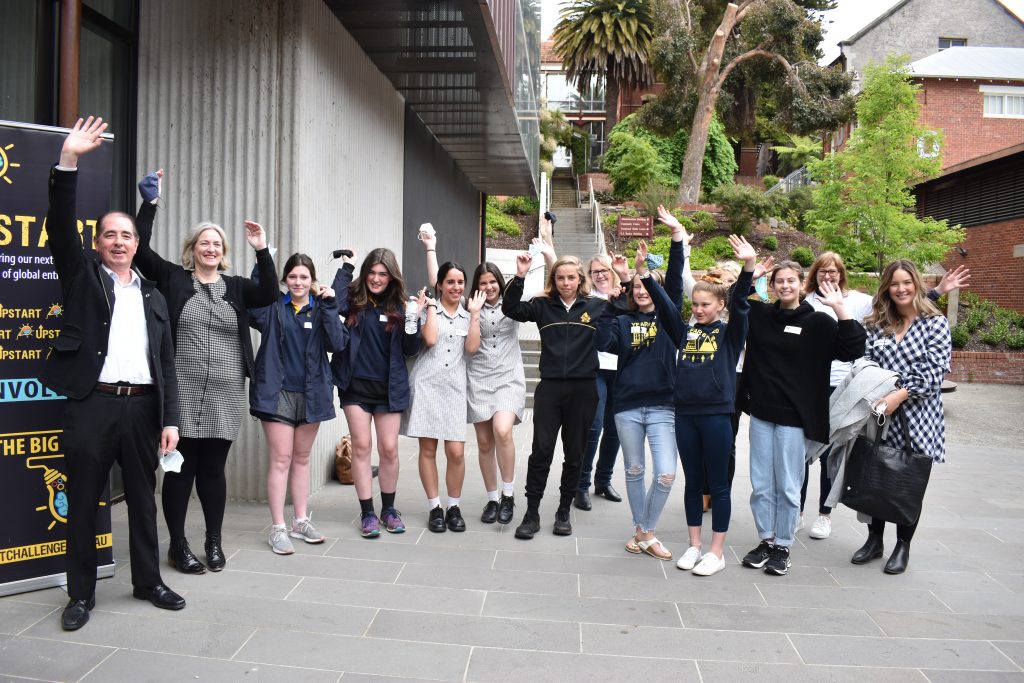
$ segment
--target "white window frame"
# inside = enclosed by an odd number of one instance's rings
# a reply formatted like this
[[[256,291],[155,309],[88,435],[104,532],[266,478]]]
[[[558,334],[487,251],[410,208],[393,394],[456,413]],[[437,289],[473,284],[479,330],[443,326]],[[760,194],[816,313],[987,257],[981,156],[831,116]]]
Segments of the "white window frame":
[[[967,39],[961,37],[939,36],[938,39],[938,51],[942,51],[954,47],[967,46]],[[950,44],[944,47],[940,44],[942,40],[949,41]],[[958,41],[957,44],[953,44],[954,41]]]
[[[1024,119],[1024,108],[1020,114],[990,113],[985,110],[984,98],[988,97],[1003,97],[1003,104],[1002,111],[1006,112],[1006,98],[1011,97],[1024,99],[1024,86],[988,85],[979,85],[979,91],[983,96],[983,117],[990,118]]]

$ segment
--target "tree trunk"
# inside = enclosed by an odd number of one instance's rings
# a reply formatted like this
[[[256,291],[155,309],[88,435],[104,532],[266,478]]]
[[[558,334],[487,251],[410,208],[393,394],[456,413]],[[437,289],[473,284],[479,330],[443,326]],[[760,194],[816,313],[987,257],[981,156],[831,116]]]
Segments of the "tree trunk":
[[[617,79],[614,78],[612,69],[614,65],[613,59],[610,55],[606,64],[605,75],[605,121],[603,133],[604,151],[607,152],[608,146],[608,140],[611,130],[618,123],[618,109],[620,90],[620,85]]]
[[[738,9],[737,5],[729,3],[721,22],[710,42],[701,64],[699,72],[701,79],[698,94],[698,101],[692,123],[689,140],[684,158],[678,200],[682,204],[697,203],[699,197],[703,168],[703,161],[707,143],[709,128],[721,89],[719,78],[722,67],[722,58],[728,37],[735,25]]]

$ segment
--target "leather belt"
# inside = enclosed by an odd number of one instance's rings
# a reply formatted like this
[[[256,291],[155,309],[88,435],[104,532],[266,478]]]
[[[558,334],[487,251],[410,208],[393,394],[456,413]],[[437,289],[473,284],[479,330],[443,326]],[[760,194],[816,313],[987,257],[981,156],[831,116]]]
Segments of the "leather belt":
[[[152,384],[113,384],[98,382],[95,387],[97,391],[102,393],[111,394],[119,396],[136,396],[152,392],[156,387]]]

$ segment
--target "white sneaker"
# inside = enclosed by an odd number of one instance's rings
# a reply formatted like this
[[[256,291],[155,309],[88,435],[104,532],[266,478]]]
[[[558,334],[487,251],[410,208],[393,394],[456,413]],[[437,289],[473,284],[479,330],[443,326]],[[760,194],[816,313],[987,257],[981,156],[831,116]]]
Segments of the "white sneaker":
[[[794,535],[799,531],[805,528],[804,517],[802,513],[801,513],[795,526],[793,531]]]
[[[711,576],[723,570],[726,566],[724,559],[717,556],[712,552],[705,553],[693,570],[693,574],[701,576]]]
[[[830,536],[831,530],[831,521],[829,516],[819,515],[811,528],[809,532],[809,536],[814,539],[826,539]]]
[[[700,560],[701,558],[700,546],[690,546],[680,558],[677,563],[677,568],[688,571],[693,569]]]

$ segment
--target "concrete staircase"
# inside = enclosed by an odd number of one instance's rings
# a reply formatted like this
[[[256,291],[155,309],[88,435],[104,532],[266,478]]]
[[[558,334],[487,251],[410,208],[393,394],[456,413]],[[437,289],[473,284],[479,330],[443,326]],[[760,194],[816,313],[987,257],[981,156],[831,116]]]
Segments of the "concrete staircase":
[[[555,170],[552,176],[551,187],[551,201],[550,205],[552,209],[575,208],[578,206],[578,198],[575,180],[574,180],[571,169],[565,168],[560,168]]]
[[[536,387],[540,380],[539,370],[540,348],[540,339],[520,338],[520,343],[525,372],[526,384],[526,407],[532,410],[534,403],[534,394]],[[524,325],[529,325],[535,327],[534,323],[524,323]]]
[[[557,211],[557,220],[554,230],[554,245],[556,253],[560,256],[565,255],[574,255],[579,257],[583,260],[587,259],[597,252],[598,242],[593,230],[591,212],[589,208],[562,208]]]

